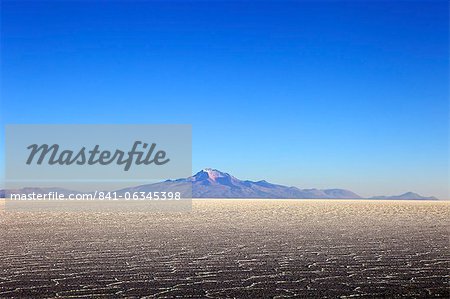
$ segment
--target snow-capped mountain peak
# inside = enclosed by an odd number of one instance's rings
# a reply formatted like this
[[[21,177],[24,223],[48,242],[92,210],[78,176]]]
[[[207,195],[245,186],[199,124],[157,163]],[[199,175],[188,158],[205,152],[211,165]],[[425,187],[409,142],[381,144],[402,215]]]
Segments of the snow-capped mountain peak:
[[[196,181],[202,181],[207,180],[211,182],[216,182],[220,181],[224,179],[229,180],[233,178],[232,176],[227,173],[222,172],[218,170],[210,168],[205,168],[193,176],[195,182]]]

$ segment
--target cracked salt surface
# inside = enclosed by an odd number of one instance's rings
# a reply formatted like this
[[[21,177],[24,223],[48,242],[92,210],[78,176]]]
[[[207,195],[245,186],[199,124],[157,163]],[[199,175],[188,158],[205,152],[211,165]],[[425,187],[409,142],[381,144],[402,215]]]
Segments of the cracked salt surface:
[[[270,298],[337,297],[347,298],[400,297],[449,297],[449,202],[392,201],[252,200],[229,201],[223,200],[194,200],[192,213],[116,213],[58,212],[24,213],[0,212],[2,258],[0,262],[0,297],[61,298]]]

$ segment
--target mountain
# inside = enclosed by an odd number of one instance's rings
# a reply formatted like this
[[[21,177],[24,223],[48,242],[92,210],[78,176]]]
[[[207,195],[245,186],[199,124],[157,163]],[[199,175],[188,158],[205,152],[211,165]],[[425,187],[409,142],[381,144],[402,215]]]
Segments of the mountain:
[[[372,199],[381,199],[400,200],[437,200],[437,198],[432,196],[430,197],[425,197],[420,195],[416,193],[410,192],[405,193],[400,195],[386,196],[376,196],[369,198]]]
[[[211,168],[207,168],[202,170],[193,176],[184,179],[170,180],[154,184],[149,184],[118,190],[119,193],[132,192],[138,191],[143,192],[168,190],[175,191],[184,191],[192,187],[192,197],[195,198],[294,198],[303,199],[307,198],[316,199],[322,198],[326,199],[331,198],[341,198],[356,199],[362,197],[350,191],[342,189],[302,189],[275,184],[270,183],[264,180],[258,181],[240,180],[229,174]]]
[[[362,197],[351,191],[343,189],[303,189],[275,184],[270,183],[264,180],[259,181],[241,180],[227,173],[222,172],[215,169],[207,168],[190,177],[173,180],[167,180],[159,183],[147,184],[115,190],[119,194],[124,194],[127,192],[150,192],[163,191],[180,192],[183,194],[190,194],[192,189],[192,198],[253,198],[296,199],[358,199]],[[4,197],[6,193],[17,193],[28,194],[33,192],[38,193],[56,192],[63,194],[71,194],[82,193],[75,191],[71,191],[59,188],[24,188],[16,190],[0,190],[0,198]],[[369,198],[371,199],[413,200],[435,200],[438,198],[432,197],[424,197],[416,193],[408,192],[401,195],[395,196],[377,196]]]

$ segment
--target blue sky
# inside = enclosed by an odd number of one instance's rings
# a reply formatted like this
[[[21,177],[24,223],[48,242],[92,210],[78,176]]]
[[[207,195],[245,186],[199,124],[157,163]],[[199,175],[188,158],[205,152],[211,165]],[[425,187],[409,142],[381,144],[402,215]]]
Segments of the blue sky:
[[[2,55],[2,124],[23,123],[185,123],[193,125],[193,171],[209,166],[226,171],[240,178],[269,181],[306,188],[348,188],[362,195],[395,194],[409,191],[449,198],[449,88],[449,10],[447,1],[372,1],[368,2],[312,1],[283,2],[121,1],[112,3],[88,1],[7,1],[2,3],[1,45]]]

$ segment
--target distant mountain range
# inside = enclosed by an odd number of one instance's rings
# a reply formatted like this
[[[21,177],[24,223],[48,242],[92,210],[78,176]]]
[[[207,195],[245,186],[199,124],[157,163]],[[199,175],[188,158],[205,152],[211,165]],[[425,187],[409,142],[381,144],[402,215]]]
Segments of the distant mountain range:
[[[316,189],[302,189],[269,183],[263,180],[259,181],[240,180],[229,174],[213,169],[207,168],[192,176],[184,179],[170,180],[154,184],[148,184],[120,190],[117,192],[132,192],[139,191],[144,192],[166,190],[186,190],[192,186],[192,196],[195,198],[300,198],[349,198],[354,199],[362,197],[350,191],[342,189],[326,189],[322,190]]]
[[[411,192],[407,192],[405,193],[400,195],[388,196],[375,196],[368,199],[381,199],[400,200],[420,199],[425,200],[437,200],[437,198],[433,196],[429,197],[425,197],[420,195],[416,193]]]
[[[137,192],[176,191],[185,192],[192,188],[192,198],[263,198],[286,199],[359,199],[363,197],[351,191],[343,189],[303,189],[275,184],[270,183],[264,180],[258,181],[240,180],[229,174],[210,168],[205,168],[191,177],[173,180],[167,180],[162,182],[137,186],[116,190],[117,193],[122,194],[126,192]],[[18,190],[0,190],[0,197],[4,197],[7,192],[24,193],[39,192],[44,193],[52,191],[57,191],[62,194],[77,193],[76,192],[58,188],[25,188]],[[371,197],[370,199],[422,200],[435,200],[435,197],[424,197],[416,193],[409,192],[396,196],[379,196]]]

